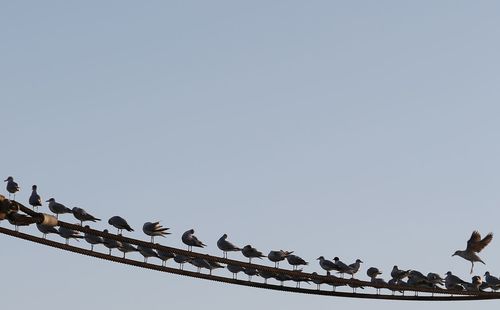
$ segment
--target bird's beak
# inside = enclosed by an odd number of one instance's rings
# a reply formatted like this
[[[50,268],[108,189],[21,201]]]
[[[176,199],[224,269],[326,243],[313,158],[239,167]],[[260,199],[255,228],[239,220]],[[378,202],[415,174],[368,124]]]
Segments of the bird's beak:
[[[6,182],[9,180],[7,179],[5,180],[3,181]]]
[[[453,254],[452,257],[456,255],[457,254]]]

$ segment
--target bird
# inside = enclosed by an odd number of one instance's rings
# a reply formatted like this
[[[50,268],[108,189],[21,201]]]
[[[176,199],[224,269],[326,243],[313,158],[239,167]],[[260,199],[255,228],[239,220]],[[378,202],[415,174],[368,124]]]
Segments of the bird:
[[[311,281],[315,284],[317,285],[317,290],[321,290],[320,289],[321,284],[325,283],[324,280],[317,278],[318,274],[315,272],[314,272],[311,274],[315,277],[312,277]]]
[[[259,275],[259,271],[257,269],[253,268],[244,268],[243,272],[247,275],[248,275],[248,281],[251,281],[252,277],[258,275]]]
[[[241,266],[228,264],[226,267],[228,270],[228,271],[232,273],[233,277],[233,279],[237,279],[237,274],[240,272],[242,272],[246,269],[242,267]]]
[[[359,259],[356,259],[356,261],[348,266],[350,268],[344,273],[350,274],[352,279],[353,277],[354,279],[354,274],[358,272],[360,268],[361,263],[363,263],[364,262]]]
[[[75,207],[72,210],[72,212],[75,218],[79,220],[80,220],[80,225],[83,226],[83,222],[86,221],[93,221],[91,222],[101,221],[101,219],[97,218],[90,214],[86,212],[87,211],[81,208]]]
[[[155,222],[148,222],[144,223],[143,227],[143,231],[146,235],[151,236],[151,243],[154,243],[154,238],[155,236],[159,236],[166,237],[164,236],[171,233],[166,231],[170,229],[170,228],[163,227],[161,226],[159,221]]]
[[[219,239],[217,242],[217,247],[221,250],[223,251],[223,258],[227,258],[227,252],[232,251],[241,251],[241,248],[240,248],[236,246],[232,243],[228,241],[227,240],[228,235],[227,234],[223,234]]]
[[[184,232],[181,238],[182,242],[188,246],[188,251],[192,251],[192,247],[200,247],[202,248],[206,246],[203,242],[198,239],[194,234],[194,229],[187,230],[189,231]]]
[[[177,254],[173,259],[175,259],[173,260],[179,264],[179,269],[183,270],[183,267],[186,262],[189,262],[193,259],[190,257],[186,256]]]
[[[334,270],[338,270],[338,269],[337,265],[333,262],[324,258],[324,256],[321,256],[316,259],[319,260],[320,267],[326,271],[328,276],[329,274],[330,276],[330,271]]]
[[[268,258],[270,261],[275,263],[275,268],[278,268],[279,266],[279,262],[283,260],[288,256],[294,252],[292,251],[275,250],[271,250],[268,255]]]
[[[108,220],[108,224],[109,224],[117,228],[117,234],[120,235],[122,234],[123,229],[124,229],[130,232],[133,231],[134,231],[129,225],[126,220],[119,216],[113,216]]]
[[[126,256],[126,253],[134,252],[139,251],[138,248],[137,248],[131,244],[126,242],[119,242],[122,244],[117,249],[123,253],[123,258],[127,257]]]
[[[210,274],[212,274],[212,270],[222,268],[224,268],[224,266],[217,262],[216,261],[208,260],[208,262],[210,266]]]
[[[403,270],[399,269],[397,265],[394,265],[392,270],[391,273],[391,277],[397,282],[407,277],[408,276],[410,271],[408,270]]]
[[[46,235],[51,233],[55,234],[59,234],[59,232],[55,227],[41,224],[36,224],[38,230],[43,234],[43,238],[46,238]]]
[[[379,275],[383,273],[377,268],[375,267],[371,267],[369,268],[368,268],[366,272],[367,276],[371,278],[375,278]]]
[[[11,212],[7,217],[8,220],[10,224],[15,225],[15,230],[19,232],[19,226],[28,226],[33,223],[33,218],[29,216],[15,212]]]
[[[437,287],[437,285],[444,285],[444,280],[439,274],[430,272],[430,273],[427,274],[427,280],[434,286],[432,287]]]
[[[476,253],[479,253],[483,249],[492,241],[493,235],[492,233],[488,233],[482,240],[480,234],[477,230],[472,233],[470,238],[467,242],[467,246],[465,250],[457,250],[452,256],[456,255],[461,257],[471,262],[471,269],[470,273],[473,273],[474,262],[480,262],[485,264],[481,259]]]
[[[499,289],[500,289],[500,279],[496,277],[491,275],[489,271],[488,271],[484,274],[485,278],[485,281],[490,288],[495,291]]]
[[[19,191],[20,189],[18,185],[14,180],[12,176],[10,176],[6,178],[8,179],[3,180],[5,181],[3,182],[7,182],[6,189],[8,191],[9,195],[9,201],[12,193],[14,195],[14,199],[13,199],[15,202],[15,193]]]
[[[112,239],[103,237],[103,245],[109,249],[109,255],[111,255],[112,249],[122,247],[122,243],[119,241]],[[109,234],[109,232],[106,228],[105,230],[104,228],[103,233]]]
[[[84,233],[84,237],[85,241],[91,245],[91,251],[93,251],[93,249],[94,245],[101,244],[105,243],[102,237],[87,233]],[[86,227],[87,228],[89,228],[88,224]]]
[[[465,285],[465,289],[468,291],[478,291],[480,290],[482,285],[483,285],[483,281],[481,277],[482,276],[473,276],[470,283],[468,283]]]
[[[307,263],[305,260],[298,256],[293,254],[291,254],[286,257],[286,258],[289,264],[292,265],[293,270],[295,270],[301,265],[308,265],[308,261]]]
[[[461,291],[464,290],[464,289],[467,284],[467,282],[454,275],[453,275],[451,271],[448,271],[446,274],[445,281],[445,285],[446,289],[451,290],[457,290]]]
[[[70,229],[60,226],[58,230],[60,236],[66,239],[66,243],[68,246],[69,242],[69,238],[70,240],[71,238],[76,240],[84,238],[85,237],[81,236],[79,231],[74,230]]]
[[[334,262],[337,267],[338,273],[340,273],[342,276],[343,279],[344,273],[348,273],[350,271],[350,267],[344,263],[338,258],[340,257],[334,257]]]
[[[206,259],[200,258],[195,258],[190,261],[189,262],[197,268],[199,274],[201,272],[201,268],[203,268],[207,269],[211,271],[211,267],[212,268],[210,264]]]
[[[255,248],[250,245],[247,245],[243,247],[241,251],[244,256],[248,258],[249,258],[249,263],[251,263],[252,258],[256,258],[263,259],[261,258],[266,256],[261,252],[259,251]]]
[[[58,214],[72,213],[72,210],[63,205],[63,204],[56,202],[54,198],[51,198],[46,201],[47,202],[49,203],[48,206],[51,212],[55,213],[58,220]]]
[[[164,250],[157,249],[158,256],[162,261],[162,266],[164,266],[166,265],[166,261],[169,259],[175,258],[175,254],[171,252]]]
[[[158,254],[152,249],[151,248],[140,245],[139,246],[138,244],[137,249],[144,257],[144,263],[147,263],[147,259],[150,257],[158,257]]]
[[[29,203],[33,208],[34,211],[38,211],[38,207],[43,205],[42,204],[41,198],[40,196],[37,192],[37,185],[32,185],[32,192],[29,198]]]
[[[267,280],[271,278],[275,277],[275,273],[267,270],[259,270],[259,275],[264,279],[264,283],[267,284]]]

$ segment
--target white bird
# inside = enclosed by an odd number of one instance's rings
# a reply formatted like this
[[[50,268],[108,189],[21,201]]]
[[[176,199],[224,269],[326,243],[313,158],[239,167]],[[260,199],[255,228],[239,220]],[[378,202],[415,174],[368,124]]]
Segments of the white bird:
[[[170,229],[171,228],[166,228],[161,226],[159,221],[155,222],[146,222],[143,226],[143,231],[146,235],[151,236],[151,243],[154,243],[154,237],[157,236],[166,237],[164,236],[170,234],[170,233],[166,231]]]
[[[227,240],[227,234],[223,234],[219,239],[217,242],[217,247],[221,250],[223,251],[223,258],[227,258],[227,252],[232,251],[241,251],[241,249],[232,243],[228,241]]]
[[[121,247],[122,247],[122,243],[119,241],[112,239],[103,237],[103,245],[109,249],[109,255],[111,255],[112,249],[117,249]],[[108,230],[106,229],[102,231],[105,232],[103,233],[109,234]]]
[[[38,211],[38,207],[43,205],[42,204],[41,198],[37,192],[37,185],[33,185],[32,188],[32,192],[29,198],[29,203],[33,208],[34,211]]]
[[[139,246],[138,244],[137,249],[144,257],[144,263],[147,263],[147,259],[150,257],[158,257],[158,254],[152,249],[151,248],[140,245]]]
[[[480,262],[485,264],[481,259],[476,253],[479,253],[483,249],[491,242],[493,238],[493,234],[491,233],[487,234],[482,240],[479,231],[473,231],[471,236],[467,243],[467,246],[465,250],[457,250],[452,256],[456,255],[461,257],[471,262],[472,265],[470,273],[473,273],[474,262]]]
[[[293,254],[291,254],[286,257],[286,258],[289,264],[292,265],[293,270],[297,270],[298,266],[303,265],[308,265],[308,261],[307,263],[305,260],[298,256]]]
[[[119,216],[113,216],[108,220],[108,224],[109,224],[117,228],[117,234],[120,235],[122,234],[123,229],[124,229],[130,232],[133,231],[134,231],[130,226],[125,219]]]
[[[268,258],[270,261],[275,263],[275,268],[278,268],[279,266],[279,262],[283,260],[288,256],[293,253],[293,251],[273,250],[271,250],[268,255]]]
[[[316,259],[319,260],[320,267],[326,271],[328,276],[329,274],[330,276],[330,271],[334,270],[338,270],[338,269],[337,265],[333,262],[324,258],[325,257],[321,256]]]
[[[192,251],[192,247],[200,247],[202,248],[206,246],[206,245],[197,238],[194,234],[194,229],[191,229],[187,231],[182,235],[182,242],[188,246],[188,251]]]
[[[84,238],[81,236],[79,231],[74,230],[66,228],[61,226],[58,230],[60,236],[66,239],[66,243],[68,246],[69,242],[70,237],[71,238],[76,240]]]
[[[244,256],[248,258],[249,258],[249,263],[251,263],[252,258],[256,258],[263,259],[261,258],[266,256],[261,252],[259,251],[255,248],[250,245],[247,245],[243,247],[241,251]]]
[[[13,199],[15,202],[15,193],[19,191],[20,189],[18,185],[14,180],[12,176],[10,176],[3,182],[7,182],[6,189],[8,191],[9,195],[9,201],[12,193],[14,195],[14,199]]]
[[[56,202],[54,198],[51,198],[46,201],[47,202],[49,203],[48,206],[51,212],[55,213],[58,220],[58,214],[72,213],[72,210],[63,205],[63,204]]]
[[[139,251],[136,247],[129,243],[125,242],[119,242],[122,244],[117,249],[123,253],[123,258],[126,258],[126,253],[135,252]]]
[[[55,234],[59,234],[59,232],[55,227],[41,224],[36,224],[38,230],[43,233],[43,238],[46,238],[46,235],[51,233]]]
[[[83,222],[86,221],[93,221],[91,222],[101,221],[101,219],[97,218],[90,214],[86,212],[87,211],[81,208],[75,207],[72,210],[72,212],[75,218],[79,220],[80,220],[80,225],[83,226]]]

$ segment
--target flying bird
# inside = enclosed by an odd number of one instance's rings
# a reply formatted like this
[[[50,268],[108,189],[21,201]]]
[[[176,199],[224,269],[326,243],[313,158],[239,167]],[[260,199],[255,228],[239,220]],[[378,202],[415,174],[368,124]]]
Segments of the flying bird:
[[[467,246],[465,250],[457,250],[452,256],[456,255],[461,257],[471,262],[471,269],[470,273],[473,273],[474,262],[480,262],[485,264],[481,259],[476,253],[479,253],[483,249],[491,242],[493,238],[493,234],[491,233],[487,234],[482,240],[480,233],[474,230],[470,238],[467,242]]]
[[[33,208],[34,211],[38,211],[38,207],[43,205],[42,204],[41,198],[37,192],[37,185],[33,185],[32,188],[32,192],[30,197],[29,198],[29,203]]]
[[[163,227],[160,223],[159,221],[155,222],[146,222],[143,226],[143,231],[146,235],[151,236],[151,243],[154,243],[154,238],[155,236],[159,236],[166,237],[164,236],[171,233],[167,232],[170,228]]]

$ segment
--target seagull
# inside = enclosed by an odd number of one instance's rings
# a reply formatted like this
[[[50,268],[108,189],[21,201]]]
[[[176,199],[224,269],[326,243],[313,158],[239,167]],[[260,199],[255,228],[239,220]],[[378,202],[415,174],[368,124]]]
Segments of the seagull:
[[[210,274],[212,274],[212,270],[222,268],[224,268],[224,266],[219,263],[215,261],[208,260],[208,262],[210,266]]]
[[[499,289],[500,287],[500,279],[494,276],[493,276],[487,271],[484,276],[485,276],[485,281],[491,289],[495,291]]]
[[[350,274],[352,279],[353,277],[354,279],[354,274],[358,272],[360,268],[361,263],[363,263],[364,262],[359,259],[356,260],[356,261],[348,266],[350,268],[344,273]]]
[[[251,281],[252,277],[258,275],[259,275],[259,271],[257,269],[253,268],[244,268],[243,272],[247,275],[248,275],[248,281]]]
[[[271,278],[275,277],[275,273],[265,270],[258,270],[259,274],[263,279],[264,277],[264,283],[267,284],[267,280],[270,278]]]
[[[205,268],[210,270],[211,273],[211,268],[212,268],[210,264],[206,259],[200,258],[195,258],[190,261],[189,262],[196,267],[197,267],[199,273],[201,272],[201,268]]]
[[[293,278],[289,275],[287,274],[276,273],[273,277],[281,283],[281,286],[283,286],[285,281],[291,281],[292,279]]]
[[[294,252],[292,251],[284,251],[282,250],[276,251],[273,250],[269,252],[268,257],[269,260],[275,263],[275,268],[278,268],[279,266],[279,262],[283,260],[288,256]]]
[[[41,224],[36,224],[38,230],[43,234],[43,238],[45,239],[47,234],[53,233],[54,234],[59,234],[59,232],[55,227]]]
[[[338,269],[337,265],[333,262],[324,258],[325,257],[321,256],[316,259],[319,260],[319,263],[321,267],[321,268],[327,271],[327,275],[330,275],[330,271],[334,270],[338,270]]]
[[[317,277],[313,277],[311,280],[313,283],[317,285],[317,290],[320,290],[320,285],[324,283],[325,283],[324,280],[316,278]],[[312,274],[313,276],[317,276],[319,275],[315,272],[313,272]]]
[[[146,222],[143,226],[143,231],[146,235],[151,236],[151,243],[154,243],[154,238],[155,236],[159,236],[166,237],[164,236],[171,233],[167,232],[170,228],[165,228],[161,226],[159,221],[155,222]]]
[[[138,244],[137,249],[144,257],[144,263],[147,263],[147,259],[150,257],[158,257],[158,254],[152,249],[148,247],[145,247],[141,245],[139,245]]]
[[[397,282],[405,278],[406,277],[408,277],[410,271],[408,270],[403,270],[399,269],[397,265],[394,265],[392,270],[391,273],[391,277]]]
[[[111,255],[112,249],[122,247],[122,243],[119,241],[112,239],[107,238],[103,238],[103,245],[109,249],[109,255]],[[106,229],[102,231],[104,232],[103,233],[109,234],[108,230]]]
[[[446,274],[445,281],[445,285],[446,289],[453,290],[458,290],[462,291],[468,283],[465,281],[454,275],[453,275],[451,271],[448,271]]]
[[[223,234],[219,239],[217,242],[217,247],[221,250],[223,251],[223,258],[227,258],[227,252],[232,251],[241,251],[241,249],[233,244],[231,242],[227,241],[227,234]]]
[[[249,263],[251,263],[252,258],[256,258],[263,259],[261,258],[266,256],[261,252],[259,251],[255,248],[250,245],[247,245],[243,247],[241,251],[244,256],[248,258],[249,258]]]
[[[83,222],[86,221],[93,221],[91,222],[101,221],[101,219],[95,217],[88,213],[83,209],[82,208],[74,207],[72,210],[72,212],[74,216],[76,219],[80,220],[80,225],[83,226]]]
[[[69,242],[69,239],[72,238],[78,241],[78,239],[82,239],[84,237],[82,236],[81,236],[79,231],[74,230],[70,229],[60,226],[59,229],[59,235],[64,238],[66,239],[66,243],[68,246]]]
[[[118,248],[119,251],[123,252],[123,258],[127,257],[126,256],[126,253],[139,251],[136,247],[129,243],[125,242],[120,242],[121,244]]]
[[[481,277],[482,276],[473,276],[471,280],[472,280],[471,283],[467,283],[466,287],[464,288],[468,291],[479,291],[482,285],[483,285],[483,281]]]
[[[350,267],[346,265],[346,264],[341,261],[340,260],[338,257],[334,257],[334,262],[338,269],[337,269],[339,274],[340,273],[342,276],[343,279],[344,273],[348,273],[350,271]]]
[[[246,269],[242,267],[241,266],[228,264],[227,266],[228,272],[229,270],[232,274],[233,275],[233,279],[237,279],[237,274],[240,272],[242,272]]]
[[[19,232],[19,226],[27,226],[34,223],[31,217],[26,215],[15,212],[11,212],[7,217],[10,224],[15,225],[15,230]]]
[[[10,176],[3,182],[7,182],[6,189],[9,193],[9,201],[12,193],[14,195],[14,199],[13,199],[15,202],[15,193],[19,191],[20,189],[18,185],[14,180],[12,176]]]
[[[434,286],[432,287],[437,287],[437,285],[444,285],[444,280],[439,274],[430,272],[432,273],[430,273],[427,274],[427,280]]]
[[[296,275],[292,276],[292,281],[296,282],[296,288],[300,288],[300,283],[302,282],[306,282],[304,283],[310,284],[311,279],[305,276],[299,275]]]
[[[91,251],[93,251],[93,249],[94,245],[101,244],[105,243],[102,237],[87,233],[84,233],[84,237],[85,241],[89,243],[91,246]],[[88,224],[86,227],[87,228],[89,228]]]
[[[175,254],[171,252],[163,250],[157,250],[158,256],[162,261],[162,266],[165,266],[168,259],[170,259],[175,258]]]
[[[108,221],[108,223],[116,228],[117,228],[117,234],[120,235],[122,234],[123,229],[124,229],[130,232],[133,231],[134,231],[129,225],[126,220],[119,216],[112,216]]]
[[[192,246],[204,248],[206,245],[197,238],[194,234],[194,229],[190,229],[183,234],[181,239],[184,244],[188,245],[188,251],[192,251]]]
[[[298,256],[293,254],[291,254],[286,257],[286,258],[289,264],[292,265],[293,269],[293,270],[297,270],[298,266],[303,265],[308,265],[308,261],[307,263],[305,260]]]
[[[179,254],[175,255],[174,260],[175,262],[179,263],[179,269],[183,270],[183,266],[186,262],[190,262],[192,259],[192,258],[182,255],[177,255]]]
[[[485,264],[481,259],[476,253],[479,253],[484,248],[492,241],[493,235],[492,233],[487,234],[482,240],[479,231],[473,231],[473,232],[470,238],[467,242],[467,246],[465,250],[457,250],[452,256],[458,255],[466,260],[470,261],[472,265],[470,273],[473,273],[474,262],[480,262]]]
[[[63,204],[56,202],[54,198],[51,198],[45,202],[49,202],[48,206],[51,212],[55,213],[58,220],[58,214],[72,213],[72,210],[63,205]]]
[[[43,205],[42,204],[41,197],[38,195],[37,190],[37,185],[33,185],[32,188],[32,192],[30,197],[29,198],[29,203],[33,208],[34,211],[38,211],[38,207]]]

